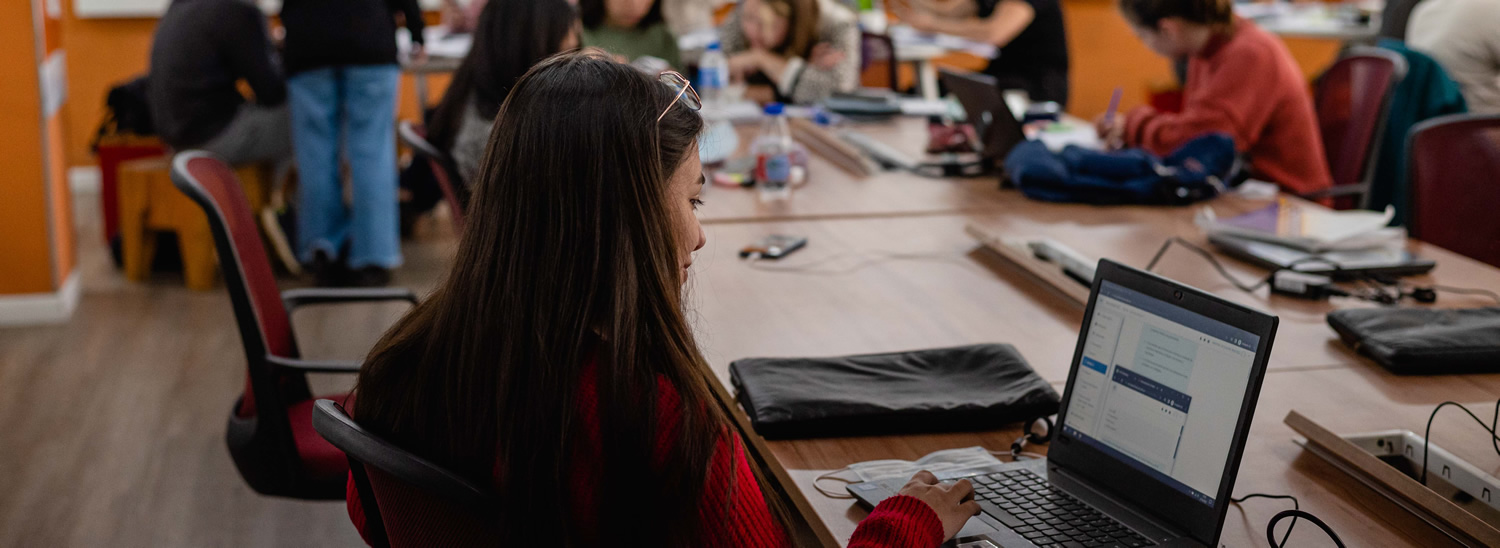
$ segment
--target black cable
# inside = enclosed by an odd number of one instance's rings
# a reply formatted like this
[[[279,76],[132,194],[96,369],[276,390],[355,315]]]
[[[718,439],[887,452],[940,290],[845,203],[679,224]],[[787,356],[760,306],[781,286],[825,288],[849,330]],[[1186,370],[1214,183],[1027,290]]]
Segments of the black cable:
[[[1487,425],[1476,415],[1464,405],[1451,401],[1446,401],[1438,405],[1431,414],[1427,423],[1423,439],[1423,454],[1420,481],[1423,485],[1427,485],[1427,480],[1429,449],[1431,442],[1431,428],[1438,411],[1447,406],[1454,406],[1462,410],[1490,434],[1492,438],[1492,446],[1498,455],[1500,452],[1500,435],[1497,435],[1497,427],[1500,427],[1500,400],[1497,400],[1495,413],[1491,424]]]
[[[1339,548],[1345,548],[1344,544],[1338,535],[1324,522],[1310,513],[1297,509],[1283,511],[1277,514],[1267,523],[1267,540],[1272,548],[1281,548],[1286,545],[1284,539],[1282,544],[1275,543],[1274,532],[1276,524],[1283,519],[1289,517],[1293,519],[1302,518],[1322,529]]]
[[[1252,293],[1270,283],[1273,277],[1269,276],[1252,285],[1247,285],[1228,272],[1216,258],[1208,251],[1179,237],[1172,237],[1165,242],[1145,268],[1146,272],[1151,272],[1165,253],[1174,243],[1198,255],[1208,261],[1219,274],[1239,289],[1248,293]]]
[[[1461,288],[1448,286],[1432,285],[1431,289],[1438,291],[1463,295],[1473,295],[1486,296],[1500,304],[1500,294],[1493,291],[1482,289]]]
[[[1238,505],[1250,499],[1259,498],[1278,500],[1291,500],[1294,506],[1294,510],[1300,510],[1300,503],[1296,497],[1288,495],[1274,495],[1258,493],[1253,493],[1237,498],[1232,498],[1231,503]],[[1297,521],[1295,515],[1282,538],[1280,545],[1284,547]],[[1271,542],[1272,546],[1278,546],[1275,542],[1268,538]]]

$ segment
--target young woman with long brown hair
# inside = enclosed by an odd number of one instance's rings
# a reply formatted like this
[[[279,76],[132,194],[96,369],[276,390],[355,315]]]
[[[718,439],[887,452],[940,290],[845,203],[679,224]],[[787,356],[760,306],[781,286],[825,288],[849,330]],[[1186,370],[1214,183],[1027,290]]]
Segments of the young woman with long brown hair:
[[[712,397],[705,364],[683,312],[682,284],[705,237],[694,214],[703,179],[695,142],[703,123],[694,111],[697,95],[674,72],[655,79],[597,52],[563,53],[539,64],[513,87],[498,116],[452,271],[436,292],[393,327],[376,346],[359,377],[353,416],[367,428],[405,448],[464,475],[494,484],[504,545],[589,546],[601,541],[632,546],[781,546],[789,544],[783,506],[762,494],[769,492],[748,461],[744,444]],[[979,510],[967,481],[944,487],[924,473],[867,517],[851,541],[851,546],[936,546]],[[350,497],[351,517],[359,524],[358,497]]]
[[[859,85],[860,55],[860,33],[854,13],[836,0],[743,0],[720,27],[722,49],[729,58],[729,67],[732,78],[752,84],[769,85],[774,92],[774,99],[783,103],[812,104],[839,92],[853,92]]]

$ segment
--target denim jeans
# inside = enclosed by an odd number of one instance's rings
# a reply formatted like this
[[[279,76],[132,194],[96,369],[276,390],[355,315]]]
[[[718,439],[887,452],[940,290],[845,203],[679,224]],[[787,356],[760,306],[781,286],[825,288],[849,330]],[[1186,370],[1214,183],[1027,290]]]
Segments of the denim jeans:
[[[348,265],[353,268],[372,266],[392,269],[402,263],[399,241],[395,117],[399,72],[397,65],[327,67],[293,74],[287,81],[292,120],[292,134],[300,180],[298,195],[298,254],[301,261],[310,263],[318,250],[335,259],[347,240],[349,246]],[[349,164],[352,202],[345,204],[340,165],[342,159]]]

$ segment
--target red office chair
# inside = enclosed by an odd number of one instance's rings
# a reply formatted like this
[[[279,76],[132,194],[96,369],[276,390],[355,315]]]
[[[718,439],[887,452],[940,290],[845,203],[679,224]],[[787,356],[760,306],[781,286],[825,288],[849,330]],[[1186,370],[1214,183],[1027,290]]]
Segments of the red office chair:
[[[172,163],[172,182],[202,208],[207,215],[245,351],[248,369],[244,392],[235,404],[228,422],[227,444],[238,471],[253,490],[263,494],[309,499],[344,499],[348,464],[343,454],[319,437],[312,428],[313,402],[305,376],[308,372],[353,373],[359,370],[358,362],[302,360],[299,354],[288,311],[303,305],[400,300],[416,303],[415,296],[407,289],[304,289],[279,293],[258,229],[236,176],[225,163],[200,150],[178,153]]]
[[[1369,192],[1381,139],[1389,111],[1394,88],[1405,76],[1407,69],[1405,59],[1395,52],[1378,48],[1358,47],[1351,49],[1317,80],[1315,92],[1315,104],[1327,161],[1334,185],[1331,189],[1307,196],[1311,198],[1331,197],[1337,209],[1367,208],[1369,201]]]
[[[866,71],[878,63],[884,63],[884,74],[870,73],[877,78],[871,78],[865,85],[871,85],[878,81],[879,76],[883,76],[891,90],[899,92],[900,83],[898,69],[899,65],[893,40],[888,35],[865,32],[861,32],[861,56],[860,60],[862,79]]]
[[[428,162],[435,179],[451,212],[455,231],[461,233],[464,226],[465,207],[468,200],[467,192],[456,187],[454,183],[463,184],[456,165],[449,155],[430,143],[425,137],[425,129],[403,119],[398,126],[398,135],[403,143],[412,148],[415,154]]]
[[[495,520],[485,514],[496,510],[495,500],[490,490],[396,446],[363,429],[332,400],[318,400],[313,418],[314,427],[327,441],[347,454],[365,520],[364,535],[375,548],[418,546],[466,547],[471,546],[494,546],[500,536]]]
[[[1500,115],[1451,115],[1428,120],[1413,127],[1407,141],[1410,195],[1409,229],[1413,237],[1500,268],[1500,173]]]

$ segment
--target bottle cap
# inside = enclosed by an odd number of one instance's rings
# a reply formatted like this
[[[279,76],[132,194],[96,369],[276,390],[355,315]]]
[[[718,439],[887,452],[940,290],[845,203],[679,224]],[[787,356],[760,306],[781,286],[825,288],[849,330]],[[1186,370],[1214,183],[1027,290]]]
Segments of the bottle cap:
[[[721,45],[719,41],[715,41],[709,43],[706,48],[707,51],[718,51],[721,49]]]
[[[783,114],[784,110],[784,104],[773,102],[764,106],[763,111],[767,115],[778,116]]]

